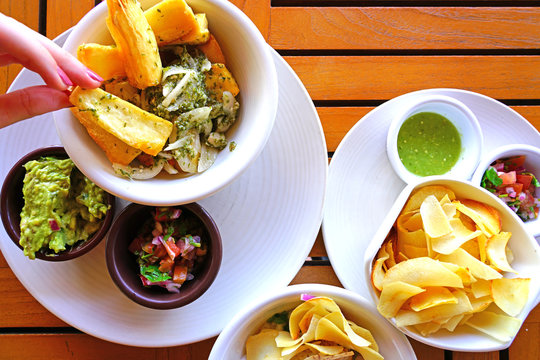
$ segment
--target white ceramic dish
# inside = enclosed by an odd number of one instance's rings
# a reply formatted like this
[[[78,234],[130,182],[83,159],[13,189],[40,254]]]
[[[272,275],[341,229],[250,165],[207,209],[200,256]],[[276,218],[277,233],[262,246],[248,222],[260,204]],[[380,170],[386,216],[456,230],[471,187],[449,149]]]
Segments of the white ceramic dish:
[[[463,103],[451,97],[437,94],[425,94],[425,96],[420,97],[414,102],[409,103],[407,108],[399,115],[395,116],[388,129],[387,142],[386,146],[388,158],[394,170],[402,180],[407,183],[411,183],[422,179],[422,177],[411,172],[406,168],[400,159],[398,152],[398,135],[403,124],[408,118],[416,114],[424,112],[429,112],[436,113],[445,117],[456,127],[461,139],[461,152],[453,167],[443,175],[466,180],[470,179],[477,166],[481,156],[483,147],[483,137],[481,129],[475,114]]]
[[[540,148],[534,146],[523,144],[510,144],[494,149],[489,153],[484,156],[473,176],[471,182],[476,185],[480,185],[482,180],[483,174],[490,164],[499,159],[505,158],[513,156],[524,155],[526,156],[524,167],[538,178],[540,178]],[[533,236],[540,236],[540,216],[539,218],[525,222],[524,225]],[[540,197],[540,189],[537,188],[536,193],[536,198]],[[540,147],[540,142],[536,145]]]
[[[532,309],[540,303],[540,247],[534,238],[528,233],[519,217],[509,209],[506,205],[499,201],[486,190],[475,186],[471,182],[450,179],[442,177],[426,177],[425,179],[415,184],[408,185],[400,194],[372,240],[366,250],[364,258],[364,280],[368,285],[372,301],[377,304],[379,299],[371,285],[370,275],[373,259],[413,190],[428,185],[443,185],[453,190],[457,199],[473,199],[494,207],[501,216],[502,230],[513,233],[508,243],[514,255],[514,260],[511,267],[517,271],[517,275],[505,273],[503,277],[531,278],[529,298],[522,312],[517,317],[523,321]],[[419,341],[431,346],[455,351],[484,352],[500,350],[509,347],[512,341],[504,343],[466,326],[456,328],[453,333],[444,330],[427,337],[422,336],[418,333],[404,328],[400,328],[405,334]]]
[[[378,314],[376,308],[368,301],[356,293],[338,287],[319,284],[303,284],[286,287],[276,292],[268,291],[246,307],[233,318],[218,337],[209,356],[209,360],[245,360],[245,344],[248,337],[257,332],[267,319],[276,313],[293,308],[301,303],[300,294],[309,294],[315,296],[325,296],[333,299],[340,307],[346,318],[371,331],[379,347],[381,353],[385,359],[401,359],[412,360],[416,359],[414,352],[406,337],[394,328]]]
[[[279,80],[279,105],[275,125],[267,145],[257,160],[240,178],[215,195],[199,202],[210,213],[219,227],[223,242],[223,260],[219,275],[205,294],[194,302],[182,308],[173,310],[156,310],[145,308],[129,300],[115,286],[108,274],[105,261],[105,241],[84,257],[65,264],[49,264],[28,261],[0,227],[0,249],[11,269],[28,291],[46,308],[65,322],[91,335],[110,341],[132,346],[159,347],[187,344],[216,336],[234,315],[262,293],[276,291],[288,285],[302,266],[312,247],[320,228],[328,162],[326,146],[321,125],[312,101],[299,79],[283,59],[273,52]],[[13,163],[35,147],[59,143],[50,114],[21,122],[0,130],[0,183]],[[42,83],[38,75],[24,69],[9,90],[14,90]],[[66,287],[65,274],[76,280]],[[61,44],[66,37],[65,33],[56,42]],[[119,200],[118,211],[126,203]]]
[[[188,0],[195,12],[206,13],[209,23],[209,29],[219,42],[227,61],[227,66],[237,80],[240,90],[239,101],[241,105],[237,122],[227,133],[228,141],[234,141],[237,145],[234,151],[225,150],[221,152],[212,167],[205,172],[184,177],[161,175],[155,178],[143,181],[134,181],[116,175],[104,153],[93,141],[84,128],[68,109],[54,112],[55,122],[59,137],[67,152],[81,171],[98,185],[109,192],[119,197],[130,201],[148,205],[173,205],[197,201],[215,193],[233,181],[252,164],[264,147],[270,135],[274,122],[277,107],[278,91],[277,79],[271,51],[256,27],[246,15],[227,0]],[[67,39],[64,48],[75,55],[78,45],[87,42],[92,42],[111,45],[112,41],[105,23],[107,12],[106,2],[102,2],[84,16]],[[144,10],[160,0],[141,0]]]
[[[392,117],[408,104],[426,94],[438,94],[450,96],[464,103],[476,114],[484,135],[484,151],[488,152],[495,148],[512,143],[521,143],[538,146],[540,142],[540,134],[530,123],[515,111],[494,99],[468,91],[452,89],[430,89],[402,95],[381,105],[364,116],[347,134],[335,152],[330,163],[322,227],[325,246],[334,270],[344,287],[359,293],[366,298],[370,297],[363,268],[358,266],[359,259],[363,258],[366,248],[400,193],[406,185],[394,172],[385,153],[386,139],[386,132]]]

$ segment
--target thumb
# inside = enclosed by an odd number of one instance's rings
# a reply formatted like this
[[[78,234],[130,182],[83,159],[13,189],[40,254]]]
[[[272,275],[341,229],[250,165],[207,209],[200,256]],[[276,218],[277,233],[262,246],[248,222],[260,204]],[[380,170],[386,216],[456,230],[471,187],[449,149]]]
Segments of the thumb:
[[[16,122],[38,115],[57,110],[63,108],[73,106],[69,101],[69,95],[65,92],[47,87],[46,85],[29,87],[6,94],[0,96],[0,128],[2,128]]]

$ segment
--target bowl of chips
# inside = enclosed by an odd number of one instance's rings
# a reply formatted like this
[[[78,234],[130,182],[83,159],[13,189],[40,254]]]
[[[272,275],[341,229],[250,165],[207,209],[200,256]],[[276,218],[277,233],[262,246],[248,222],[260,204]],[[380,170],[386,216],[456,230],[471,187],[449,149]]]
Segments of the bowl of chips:
[[[57,132],[68,154],[84,174],[102,188],[123,199],[144,205],[167,206],[196,202],[217,192],[233,181],[253,163],[264,147],[272,130],[277,109],[278,91],[277,78],[271,50],[257,28],[245,14],[228,1],[210,0],[143,0],[139,2],[124,2],[120,0],[109,0],[98,5],[82,18],[67,38],[64,48],[104,79],[100,89],[73,89],[70,99],[74,107],[55,112],[54,116]]]
[[[287,287],[260,297],[235,316],[219,335],[208,358],[214,360],[258,359],[267,358],[291,358],[300,354],[321,355],[329,356],[353,352],[360,354],[366,359],[417,359],[407,339],[377,314],[375,307],[359,295],[346,289],[320,284],[302,284]]]
[[[509,347],[528,314],[540,302],[540,249],[535,239],[529,234],[516,214],[486,190],[465,181],[440,177],[430,177],[418,183],[407,186],[400,195],[366,251],[365,266],[370,292],[379,312],[406,335],[431,346],[456,351],[482,352],[499,350]]]

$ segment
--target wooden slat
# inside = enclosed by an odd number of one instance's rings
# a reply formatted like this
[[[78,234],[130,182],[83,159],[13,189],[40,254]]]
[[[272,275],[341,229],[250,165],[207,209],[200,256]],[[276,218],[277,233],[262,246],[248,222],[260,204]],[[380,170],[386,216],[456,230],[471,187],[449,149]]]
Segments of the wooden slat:
[[[29,334],[25,335],[0,335],[0,359],[47,359],[108,360],[127,359],[131,360],[164,359],[184,360],[207,359],[216,338],[212,338],[198,343],[182,346],[163,348],[143,348],[126,346],[104,341],[85,334],[69,334],[65,335],[49,334]]]
[[[286,56],[285,59],[299,76],[313,100],[376,100],[389,99],[402,94],[421,89],[436,88],[458,88],[477,92],[498,99],[540,99],[540,56],[364,56]]]
[[[444,350],[436,348],[426,345],[411,338],[408,339],[418,359],[419,360],[429,359],[430,360],[444,360]]]
[[[291,282],[291,284],[314,283],[325,284],[343,287],[340,282],[331,266],[326,266],[303,266],[300,270],[296,276]]]
[[[390,8],[386,7],[339,7],[327,8],[277,7],[272,9],[269,42],[275,49],[344,49],[351,50],[368,49],[372,50],[391,49],[537,49],[540,41],[540,8],[518,8],[514,7],[502,8],[403,7]]]
[[[228,0],[244,12],[257,27],[265,39],[267,39],[269,35],[270,27],[270,23],[271,19],[269,15],[270,11],[271,1],[269,0]]]
[[[39,0],[2,0],[0,3],[0,12],[15,19],[36,31],[38,31],[39,21],[39,14],[35,11],[30,11],[30,9],[37,9],[39,5]],[[15,64],[7,66],[0,67],[0,94],[4,94],[16,76],[22,68],[20,65]]]
[[[333,152],[337,147],[350,128],[356,124],[361,118],[374,108],[372,107],[318,107],[317,110],[324,130],[328,151]],[[511,108],[518,112],[525,118],[540,132],[540,106],[512,106]]]
[[[540,306],[537,306],[529,315],[520,330],[516,338],[509,349],[509,360],[535,359],[540,359],[540,348],[539,344],[540,334]]]
[[[90,10],[94,7],[95,1],[93,0],[79,0],[75,1],[69,0],[55,0],[53,1],[47,1],[47,37],[52,39],[64,32],[75,24]]]
[[[460,352],[452,352],[453,358],[452,356],[452,360],[499,360],[499,352],[497,351],[495,352],[480,353]]]

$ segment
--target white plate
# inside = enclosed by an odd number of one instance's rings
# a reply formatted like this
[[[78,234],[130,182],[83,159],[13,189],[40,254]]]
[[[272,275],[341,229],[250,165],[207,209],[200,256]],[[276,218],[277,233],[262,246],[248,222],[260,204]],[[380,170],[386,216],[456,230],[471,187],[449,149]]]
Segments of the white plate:
[[[320,284],[302,284],[289,286],[277,292],[268,292],[236,315],[218,337],[209,356],[209,360],[245,360],[245,344],[248,336],[255,334],[266,321],[270,317],[274,314],[286,310],[290,310],[301,303],[300,294],[309,294],[315,296],[325,296],[333,299],[341,309],[346,318],[367,329],[372,333],[378,345],[381,355],[390,360],[415,360],[416,356],[407,338],[382,317],[378,313],[375,306],[369,301],[354,292],[338,287]]]
[[[516,112],[498,101],[479,94],[461,90],[449,89],[429,89],[402,95],[383,104],[365,115],[346,135],[336,150],[330,162],[322,228],[325,246],[334,271],[345,288],[355,291],[368,298],[370,297],[361,264],[367,247],[381,223],[392,207],[396,198],[406,185],[394,172],[387,157],[386,150],[386,133],[391,120],[404,107],[419,96],[438,94],[453,97],[467,105],[476,114],[484,136],[484,154],[496,147],[511,143],[521,143],[540,146],[540,135],[532,125]]]
[[[0,248],[12,270],[29,292],[47,309],[64,321],[86,333],[113,342],[135,346],[158,347],[187,344],[216,336],[233,316],[261,293],[283,288],[289,284],[303,264],[313,245],[320,227],[327,173],[327,152],[322,129],[314,106],[301,82],[284,60],[274,52],[279,81],[279,103],[276,123],[267,145],[257,160],[239,179],[215,195],[200,202],[214,218],[220,229],[223,239],[223,262],[217,278],[208,291],[199,299],[183,308],[172,310],[154,310],[143,307],[131,301],[118,290],[110,278],[105,263],[105,241],[85,256],[66,263],[51,263],[26,259],[1,228],[0,233]],[[10,167],[22,156],[31,150],[41,146],[60,143],[55,131],[51,115],[45,115],[10,126],[0,131],[0,178],[4,178]],[[35,74],[25,70],[16,79],[11,90],[42,82]],[[56,42],[65,41],[65,33]]]

